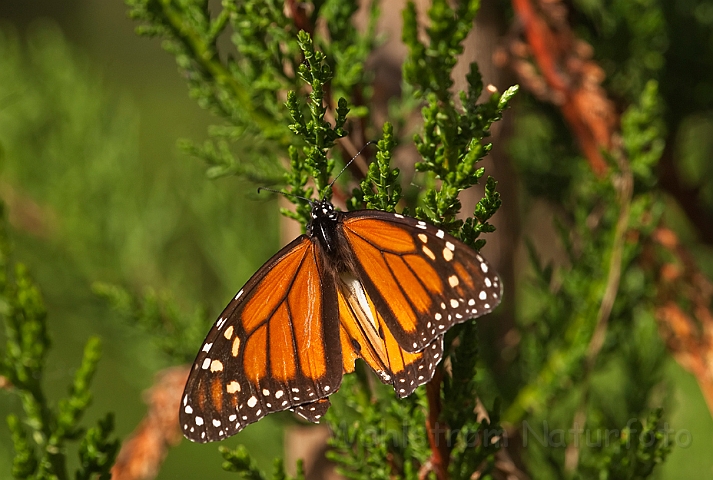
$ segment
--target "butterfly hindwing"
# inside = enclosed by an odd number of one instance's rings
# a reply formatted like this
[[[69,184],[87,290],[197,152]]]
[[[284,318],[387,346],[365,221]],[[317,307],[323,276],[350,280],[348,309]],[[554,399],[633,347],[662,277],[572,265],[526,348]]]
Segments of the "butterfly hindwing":
[[[484,258],[474,250],[437,227],[406,216],[374,210],[347,212],[342,223],[344,235],[357,260],[356,265],[366,292],[400,346],[411,353],[421,351],[454,324],[489,313],[500,303],[502,288],[500,279]]]
[[[357,358],[362,358],[384,383],[392,385],[399,397],[408,396],[420,385],[429,381],[433,376],[435,369],[443,354],[443,337],[439,336],[425,348],[417,352],[410,352],[403,349],[396,340],[380,312],[376,310],[372,301],[364,292],[359,283],[354,289],[344,288],[339,293],[340,325],[340,338],[342,346],[342,359],[344,363],[344,372],[348,373],[354,371],[354,363]],[[357,298],[362,298],[361,304]]]
[[[226,308],[208,335],[197,357],[185,389],[180,412],[180,419],[185,435],[193,441],[204,442],[222,439],[235,433],[269,413],[293,408],[322,399],[338,389],[342,379],[342,364],[339,343],[333,341],[339,334],[336,285],[324,281],[324,267],[317,243],[302,235],[275,255],[250,279]],[[319,403],[320,408],[326,409],[327,404]]]
[[[417,387],[430,381],[433,377],[436,367],[442,358],[444,345],[444,337],[441,335],[435,339],[421,351],[412,353],[402,348],[391,350],[399,356],[394,355],[390,358],[391,362],[391,368],[394,373],[394,378],[392,384],[396,393],[399,398],[403,398],[410,395]]]
[[[292,408],[292,411],[306,420],[317,424],[323,416],[324,416],[331,404],[328,398],[322,398],[310,403],[306,403]]]

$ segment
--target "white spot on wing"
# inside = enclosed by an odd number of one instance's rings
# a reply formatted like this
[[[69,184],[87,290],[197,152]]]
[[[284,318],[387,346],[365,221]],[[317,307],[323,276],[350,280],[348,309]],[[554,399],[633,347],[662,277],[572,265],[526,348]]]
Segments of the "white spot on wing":
[[[212,372],[216,372],[223,371],[223,363],[216,359],[211,362],[210,367],[210,371]]]
[[[250,408],[251,408],[255,407],[257,403],[257,398],[254,396],[252,396],[248,399],[247,404]]]
[[[232,337],[234,330],[233,324],[226,329],[224,333],[224,337],[228,340],[230,340]]]

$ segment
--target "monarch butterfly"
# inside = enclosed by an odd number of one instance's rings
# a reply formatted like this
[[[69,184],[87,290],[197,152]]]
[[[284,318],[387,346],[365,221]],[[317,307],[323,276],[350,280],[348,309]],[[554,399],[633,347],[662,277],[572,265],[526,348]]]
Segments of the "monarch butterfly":
[[[307,233],[295,239],[267,261],[235,296],[216,321],[195,360],[181,400],[180,421],[185,437],[198,443],[224,439],[270,413],[290,409],[316,424],[331,404],[327,397],[339,389],[343,374],[354,371],[356,359],[361,358],[378,374],[382,382],[392,385],[398,397],[408,396],[420,385],[429,381],[442,357],[444,332],[455,324],[489,313],[501,302],[501,280],[479,253],[435,226],[403,215],[376,210],[341,212],[325,199],[311,202],[311,218]]]

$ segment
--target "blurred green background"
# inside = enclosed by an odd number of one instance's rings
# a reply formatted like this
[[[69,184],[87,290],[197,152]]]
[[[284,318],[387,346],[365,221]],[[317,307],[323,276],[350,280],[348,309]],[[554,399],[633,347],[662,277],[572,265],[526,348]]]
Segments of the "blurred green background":
[[[150,288],[171,293],[179,305],[191,311],[203,304],[211,316],[217,315],[251,273],[278,248],[277,211],[273,202],[258,198],[253,186],[235,178],[207,181],[204,164],[178,151],[176,141],[180,138],[203,139],[210,116],[188,98],[185,82],[179,77],[173,58],[160,49],[159,42],[137,37],[122,1],[89,0],[85,1],[0,2],[0,195],[8,204],[16,260],[26,263],[45,296],[54,348],[48,360],[46,383],[48,396],[55,399],[65,395],[72,373],[79,363],[84,343],[90,335],[101,335],[105,351],[92,389],[95,399],[84,424],[92,424],[107,411],[115,411],[118,437],[126,438],[146,412],[141,393],[151,385],[155,371],[170,365],[143,336],[120,322],[106,301],[93,295],[90,285],[97,281],[115,283],[138,293]],[[217,446],[197,446],[186,441],[171,451],[159,478],[218,478],[231,476],[221,470]],[[279,420],[269,418],[225,444],[244,443],[266,469],[283,450]],[[0,394],[0,478],[8,478],[13,451],[4,421],[7,412],[20,409],[15,397]]]
[[[91,0],[37,1],[6,0],[0,3],[0,194],[9,208],[16,259],[27,264],[45,296],[54,346],[48,362],[47,393],[55,399],[64,394],[87,337],[97,333],[104,341],[104,353],[94,385],[95,401],[84,424],[92,423],[107,411],[116,411],[117,435],[125,439],[146,412],[140,393],[151,385],[155,371],[170,365],[140,334],[118,321],[107,303],[91,293],[91,284],[97,281],[116,283],[138,293],[147,288],[170,292],[188,311],[204,304],[211,316],[217,315],[238,288],[279,247],[277,210],[273,202],[256,197],[253,186],[236,178],[207,181],[203,164],[179,152],[175,142],[181,137],[201,142],[212,118],[188,97],[185,81],[179,77],[173,58],[161,50],[159,42],[137,37],[122,1]],[[675,391],[666,413],[673,430],[690,432],[691,444],[674,450],[664,467],[656,473],[659,478],[698,478],[713,476],[713,423],[694,378],[671,360],[666,373]],[[231,475],[221,471],[217,447],[184,443],[171,451],[158,478],[227,478]],[[280,416],[271,416],[225,442],[229,447],[243,442],[265,468],[283,451]],[[6,429],[0,427],[0,478],[9,477],[12,449]],[[20,407],[12,395],[0,395],[0,417]]]

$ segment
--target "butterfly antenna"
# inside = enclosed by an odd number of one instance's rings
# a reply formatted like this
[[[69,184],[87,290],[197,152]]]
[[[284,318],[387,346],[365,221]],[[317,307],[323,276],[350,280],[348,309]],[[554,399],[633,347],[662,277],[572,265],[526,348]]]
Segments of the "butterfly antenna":
[[[366,148],[368,146],[371,144],[377,143],[374,141],[368,141],[359,151],[359,152],[350,159],[345,165],[339,173],[328,186],[331,189],[332,186],[336,181],[344,172],[350,165]]]
[[[301,196],[299,196],[291,193],[265,187],[258,187],[257,191],[259,195],[259,193],[264,190],[267,191],[299,199],[303,200],[307,202],[311,205],[314,202],[309,199]]]
[[[332,186],[336,181],[344,172],[357,157],[371,144],[376,143],[375,141],[368,141],[359,151],[359,152],[350,159],[345,165],[339,173],[332,181],[328,186],[330,190]],[[311,205],[315,202],[307,198],[290,193],[266,187],[258,187],[257,191],[258,195],[263,190],[303,200],[307,202]]]

